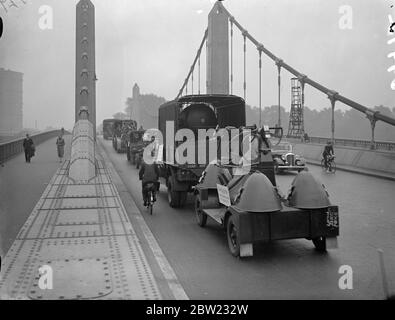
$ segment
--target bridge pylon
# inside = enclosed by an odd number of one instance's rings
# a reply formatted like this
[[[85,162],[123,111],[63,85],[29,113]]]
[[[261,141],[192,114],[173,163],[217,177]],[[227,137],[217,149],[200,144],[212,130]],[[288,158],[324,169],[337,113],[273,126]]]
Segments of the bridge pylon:
[[[217,1],[208,15],[208,26],[207,49],[207,72],[206,89],[208,94],[229,94],[229,27],[228,16],[221,2]]]
[[[80,109],[83,105],[87,107],[89,115],[89,120],[92,124],[94,129],[94,139],[96,139],[96,86],[95,57],[95,10],[94,6],[90,0],[80,0],[76,7],[76,52],[75,87],[75,123],[79,120]]]

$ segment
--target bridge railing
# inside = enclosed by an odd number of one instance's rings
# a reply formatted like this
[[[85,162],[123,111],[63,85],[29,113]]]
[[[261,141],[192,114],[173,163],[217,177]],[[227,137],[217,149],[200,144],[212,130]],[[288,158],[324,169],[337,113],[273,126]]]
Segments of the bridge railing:
[[[359,148],[368,149],[372,149],[372,142],[365,140],[346,139],[340,138],[334,138],[334,146],[342,146]],[[382,151],[395,151],[395,142],[385,141],[375,141],[375,150]],[[312,143],[325,144],[329,141],[332,141],[332,138],[318,137],[310,137],[308,142]],[[302,140],[296,139],[288,139],[295,141],[300,141]]]
[[[22,152],[23,152],[23,142],[24,138],[20,138],[2,143],[0,143],[0,163],[3,163],[13,157]],[[31,137],[35,145],[37,145],[47,140],[57,136],[61,130],[50,130],[52,131],[41,132],[43,133],[32,134]]]

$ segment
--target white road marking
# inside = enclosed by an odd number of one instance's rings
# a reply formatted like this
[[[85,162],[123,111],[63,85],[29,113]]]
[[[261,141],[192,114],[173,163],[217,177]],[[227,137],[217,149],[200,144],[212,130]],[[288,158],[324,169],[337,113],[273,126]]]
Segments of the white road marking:
[[[168,284],[168,285],[176,300],[190,300],[186,293],[184,289],[180,283],[174,271],[155,238],[145,221],[140,211],[135,203],[133,198],[131,196],[131,200],[134,204],[136,208],[136,219],[138,222],[141,230],[162,272]],[[105,159],[108,166],[112,174],[114,174],[126,190],[127,189],[122,180],[115,169],[112,162],[104,149],[101,139],[100,142],[100,150],[101,156]]]

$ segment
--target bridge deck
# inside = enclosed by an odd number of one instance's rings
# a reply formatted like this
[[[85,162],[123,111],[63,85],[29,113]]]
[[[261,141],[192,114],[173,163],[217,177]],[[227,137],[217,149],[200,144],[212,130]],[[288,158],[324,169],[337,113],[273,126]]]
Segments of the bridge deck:
[[[60,299],[96,298],[115,299],[160,299],[161,295],[139,241],[108,171],[103,161],[100,157],[97,161],[97,177],[88,184],[76,184],[67,177],[68,160],[60,167],[48,185],[33,211],[23,226],[6,256],[2,272],[3,276],[0,282],[1,298]],[[53,271],[53,290],[43,290],[39,288],[39,269],[43,266],[50,266]]]
[[[57,171],[60,165],[56,160],[55,138],[37,146],[37,155],[30,164],[26,164],[22,154],[7,162],[0,170],[0,229],[3,240],[3,253],[9,251],[0,273],[4,278],[0,290],[0,298],[13,297],[37,299],[41,290],[36,290],[38,267],[42,265],[53,266],[54,272],[53,290],[43,292],[42,298],[78,297],[83,298],[101,292],[99,299],[128,298],[124,291],[132,285],[131,279],[140,279],[129,253],[123,252],[129,247],[126,239],[138,241],[146,262],[146,268],[154,277],[153,285],[159,290],[159,298],[170,299],[219,299],[275,299],[299,298],[328,299],[383,298],[380,270],[376,248],[384,249],[390,291],[394,288],[395,242],[394,197],[394,183],[390,181],[347,172],[339,172],[334,175],[322,173],[319,167],[309,166],[309,170],[324,183],[330,194],[333,203],[340,206],[341,230],[338,249],[330,251],[327,255],[316,254],[311,243],[306,240],[287,240],[257,246],[253,259],[241,261],[228,254],[225,234],[210,220],[205,230],[196,225],[193,197],[189,197],[186,207],[182,210],[170,208],[167,201],[166,190],[162,185],[152,217],[141,204],[141,186],[138,180],[138,172],[126,160],[125,154],[117,154],[113,149],[110,141],[102,141],[99,137],[98,149],[100,153],[99,164],[104,160],[103,177],[107,175],[116,189],[107,189],[110,202],[120,196],[123,204],[118,211],[104,209],[94,215],[87,207],[81,215],[74,215],[71,209],[62,208],[71,205],[77,205],[79,200],[88,206],[94,197],[88,199],[89,191],[102,192],[92,182],[89,190],[83,193],[80,185],[54,183],[54,179],[62,179],[66,166]],[[338,283],[340,275],[338,271],[343,264],[353,267],[354,281],[354,290],[339,290]],[[135,233],[128,235],[108,235],[106,225],[112,230],[118,230],[126,220],[123,216],[124,209]],[[58,211],[40,210],[42,229],[39,228],[38,214],[32,212],[41,195],[47,198],[44,209],[52,205]],[[290,173],[277,175],[277,181],[282,191],[287,191],[295,175]],[[121,276],[118,283],[113,271],[111,251],[115,247],[118,272]],[[110,279],[111,293],[107,293],[101,284]],[[63,193],[57,203],[52,204],[56,189]],[[66,137],[66,157],[69,157],[70,137]],[[31,228],[21,230],[28,217]],[[76,189],[83,198],[73,199]],[[101,228],[92,222],[100,217]],[[104,216],[120,220],[104,221]],[[125,256],[128,264],[120,269]],[[128,293],[133,300],[139,293]],[[116,285],[120,285],[122,294],[117,293]],[[106,278],[105,272],[111,274],[111,279]]]

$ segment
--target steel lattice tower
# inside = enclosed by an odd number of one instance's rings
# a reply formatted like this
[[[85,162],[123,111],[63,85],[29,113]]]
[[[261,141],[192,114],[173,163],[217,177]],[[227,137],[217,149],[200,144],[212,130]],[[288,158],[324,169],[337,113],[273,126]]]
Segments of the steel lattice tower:
[[[298,78],[291,78],[291,108],[289,120],[288,132],[287,137],[300,138],[304,133],[304,118],[303,101],[301,84]]]

